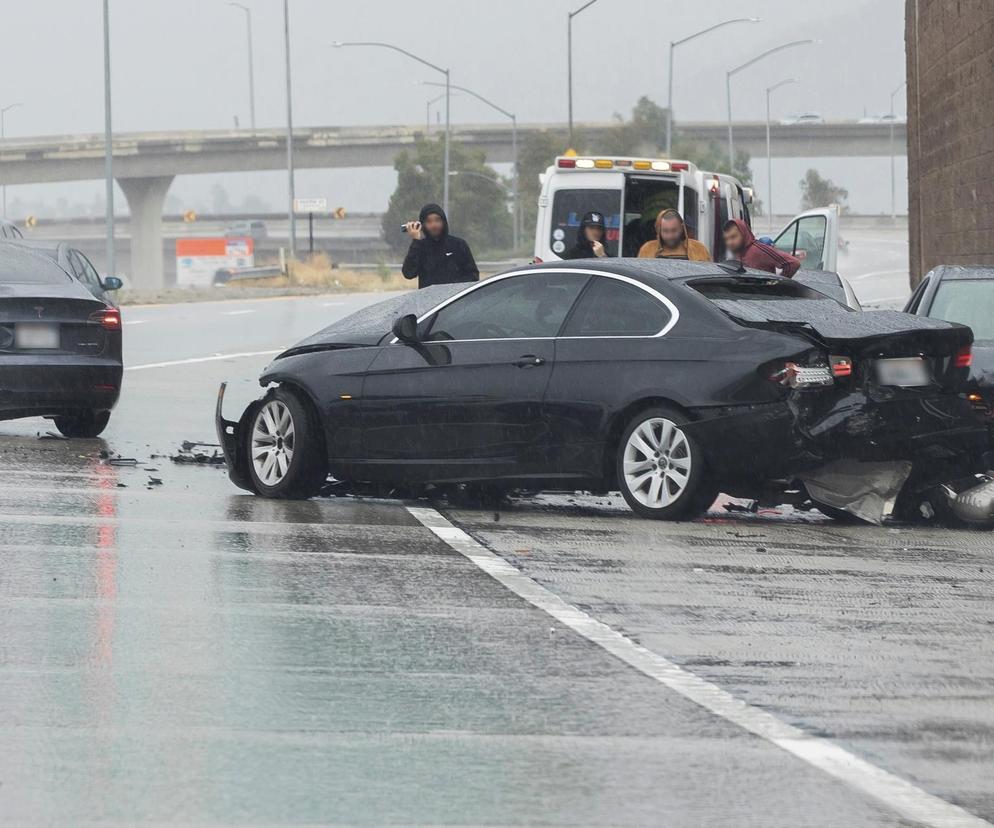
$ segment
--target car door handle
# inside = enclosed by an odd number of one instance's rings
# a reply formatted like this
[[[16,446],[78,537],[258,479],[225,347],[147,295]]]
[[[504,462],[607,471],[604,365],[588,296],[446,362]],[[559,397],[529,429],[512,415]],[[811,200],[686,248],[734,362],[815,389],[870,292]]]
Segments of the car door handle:
[[[514,362],[515,367],[526,368],[537,367],[543,365],[546,361],[544,358],[533,355],[527,355],[521,357]]]

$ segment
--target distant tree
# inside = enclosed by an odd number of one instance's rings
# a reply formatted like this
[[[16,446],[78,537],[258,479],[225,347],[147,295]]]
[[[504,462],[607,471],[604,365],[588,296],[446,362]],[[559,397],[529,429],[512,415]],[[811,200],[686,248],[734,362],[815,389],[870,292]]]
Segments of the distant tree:
[[[475,252],[488,251],[507,251],[512,242],[512,220],[508,198],[508,186],[486,162],[485,153],[454,142],[450,149],[450,169],[459,173],[450,180],[450,210],[452,214],[452,232],[466,239]],[[384,238],[397,255],[406,251],[409,241],[406,235],[399,232],[400,224],[417,218],[420,208],[427,203],[442,204],[444,156],[444,146],[442,140],[418,140],[413,152],[403,151],[395,160],[398,182],[383,218]]]
[[[521,197],[524,234],[523,243],[530,247],[537,220],[537,204],[541,189],[540,177],[555,160],[556,156],[563,154],[568,147],[568,138],[565,132],[551,131],[528,133],[520,144],[518,166],[520,199]]]
[[[848,190],[837,185],[829,179],[822,178],[815,169],[809,169],[803,179],[799,182],[802,195],[802,210],[808,210],[838,204],[842,213],[848,212],[849,208],[846,203],[849,194]]]

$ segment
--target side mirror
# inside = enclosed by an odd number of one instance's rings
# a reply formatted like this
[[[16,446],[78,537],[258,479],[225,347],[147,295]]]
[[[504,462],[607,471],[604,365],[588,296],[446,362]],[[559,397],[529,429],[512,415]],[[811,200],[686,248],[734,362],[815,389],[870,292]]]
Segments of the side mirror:
[[[392,326],[392,332],[399,341],[408,344],[416,344],[419,342],[418,333],[418,321],[416,315],[412,314],[408,314],[397,319]]]
[[[119,277],[113,276],[107,276],[102,279],[101,284],[104,290],[114,291],[123,287],[123,282]]]

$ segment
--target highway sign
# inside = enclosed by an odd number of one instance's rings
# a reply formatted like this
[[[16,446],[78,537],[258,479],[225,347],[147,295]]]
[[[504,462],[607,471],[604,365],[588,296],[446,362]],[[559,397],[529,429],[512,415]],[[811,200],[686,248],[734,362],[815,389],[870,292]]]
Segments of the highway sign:
[[[323,213],[328,211],[328,202],[326,198],[296,198],[294,201],[294,212],[303,214],[310,213]]]

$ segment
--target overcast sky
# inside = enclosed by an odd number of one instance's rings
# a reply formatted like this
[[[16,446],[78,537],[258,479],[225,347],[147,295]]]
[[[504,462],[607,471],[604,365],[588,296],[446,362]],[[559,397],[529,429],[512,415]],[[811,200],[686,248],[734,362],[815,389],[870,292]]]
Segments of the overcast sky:
[[[734,78],[734,118],[761,119],[766,85],[794,75],[802,82],[776,92],[773,116],[815,110],[830,118],[853,118],[887,111],[891,91],[904,79],[903,0],[695,0],[601,0],[574,20],[575,104],[577,120],[604,120],[616,112],[626,113],[643,93],[665,102],[667,43],[728,17],[757,16],[764,22],[732,26],[678,50],[674,111],[683,120],[723,120],[725,71],[782,42],[806,37],[821,41],[765,60]],[[379,50],[332,50],[334,40],[386,39],[452,69],[454,83],[468,86],[517,113],[523,123],[566,120],[566,12],[582,0],[433,0],[416,4],[399,0],[291,0],[295,120],[301,125],[421,123],[433,91],[418,87],[419,80],[435,80],[431,72],[398,55]],[[224,0],[111,0],[115,130],[228,128],[236,116],[248,124],[244,15]],[[0,105],[24,104],[6,115],[8,136],[101,131],[103,114],[100,0],[34,0],[5,6],[0,38]],[[281,0],[243,0],[254,12],[258,125],[275,127],[284,121]],[[363,176],[344,171],[303,175],[303,186],[340,187],[366,210],[381,206],[391,178],[388,170]],[[453,121],[482,122],[500,117],[468,98],[453,100]],[[229,189],[254,188],[267,195],[275,185],[272,175],[222,176]],[[204,189],[212,179],[180,179],[175,190]]]

